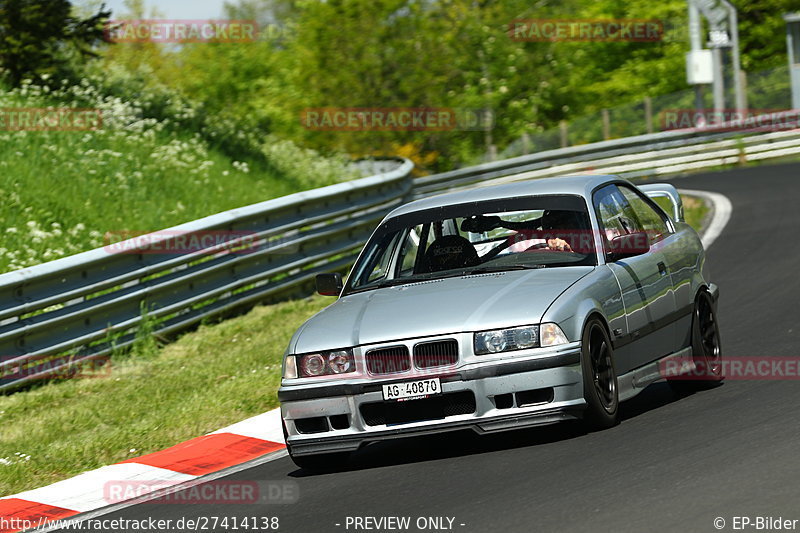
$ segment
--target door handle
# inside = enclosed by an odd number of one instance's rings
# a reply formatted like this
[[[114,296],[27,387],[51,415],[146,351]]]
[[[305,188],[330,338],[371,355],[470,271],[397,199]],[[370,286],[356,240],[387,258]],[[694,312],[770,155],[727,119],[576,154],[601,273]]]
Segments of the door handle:
[[[667,273],[667,268],[664,262],[658,262],[657,265],[661,276],[665,276]]]

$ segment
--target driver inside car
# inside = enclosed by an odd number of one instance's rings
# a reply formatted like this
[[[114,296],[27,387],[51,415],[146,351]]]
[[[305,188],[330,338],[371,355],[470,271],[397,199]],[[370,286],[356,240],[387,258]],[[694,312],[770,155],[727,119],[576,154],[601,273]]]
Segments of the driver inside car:
[[[581,222],[577,220],[576,213],[572,211],[554,210],[547,210],[543,212],[541,219],[541,227],[543,232],[549,233],[546,240],[548,249],[558,251],[565,251],[572,252],[575,247],[581,248],[575,243],[571,243],[576,237],[575,233],[581,226]]]
[[[516,253],[525,251],[541,249],[570,252],[585,248],[577,242],[584,232],[579,229],[584,227],[577,213],[571,211],[557,210],[545,210],[540,218],[522,222],[506,221],[494,215],[467,218],[463,221],[461,227],[462,231],[479,232],[486,232],[496,228],[504,228],[516,231],[510,238],[515,242],[509,246],[509,251]],[[531,241],[542,241],[535,244]]]

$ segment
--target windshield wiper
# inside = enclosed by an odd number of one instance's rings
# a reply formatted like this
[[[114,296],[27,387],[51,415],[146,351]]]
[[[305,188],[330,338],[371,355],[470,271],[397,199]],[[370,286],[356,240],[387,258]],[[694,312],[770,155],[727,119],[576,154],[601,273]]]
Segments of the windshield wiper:
[[[499,272],[515,270],[532,270],[545,268],[547,265],[518,265],[502,265],[484,266],[466,270],[462,273],[465,275]]]
[[[427,275],[423,277],[393,278],[375,284],[371,284],[352,290],[350,293],[360,292],[401,285],[418,283],[435,280],[484,273],[490,273],[517,270],[533,270],[545,268],[550,265],[509,265],[505,266],[497,265],[472,268],[464,270],[446,271],[432,275]]]
[[[404,284],[409,283],[413,283],[419,281],[425,281],[420,279],[406,278],[395,278],[391,279],[385,280],[369,288],[382,288],[395,286]]]
[[[370,285],[368,289],[373,289],[390,287],[407,284],[411,284],[462,276],[472,271],[458,270],[455,271],[445,271],[429,274],[422,276],[418,276],[403,278],[397,278],[389,279],[375,285]],[[501,270],[513,269],[517,269],[515,265],[509,268],[504,268]],[[533,268],[531,267],[522,267],[525,268]]]
[[[439,279],[446,276],[437,277],[433,276],[426,276],[422,277],[402,277],[385,280],[375,285],[371,285],[363,288],[373,289],[391,287],[400,285],[417,283]]]

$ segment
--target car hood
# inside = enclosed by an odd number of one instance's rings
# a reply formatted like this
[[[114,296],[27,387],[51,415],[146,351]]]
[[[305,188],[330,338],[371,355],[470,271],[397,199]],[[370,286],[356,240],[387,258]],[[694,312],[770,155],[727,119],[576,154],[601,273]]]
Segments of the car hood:
[[[550,304],[567,288],[592,271],[594,267],[567,267],[493,273],[441,279],[373,290],[349,295],[340,299],[307,321],[295,335],[289,347],[290,353],[302,353],[420,337],[538,323]]]

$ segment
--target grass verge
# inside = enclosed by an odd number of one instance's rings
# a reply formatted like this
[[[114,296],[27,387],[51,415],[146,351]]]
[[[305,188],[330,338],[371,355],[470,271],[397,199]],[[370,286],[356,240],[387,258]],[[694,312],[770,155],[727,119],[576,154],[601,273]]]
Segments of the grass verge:
[[[277,407],[276,391],[279,384],[282,355],[294,330],[306,319],[333,301],[329,298],[315,297],[255,308],[245,316],[211,325],[205,325],[156,351],[146,344],[126,356],[113,358],[110,372],[91,378],[63,380],[6,396],[0,396],[0,496],[46,485],[82,472],[162,449]]]
[[[332,302],[330,298],[314,297],[258,307],[241,317],[200,328],[161,348],[155,348],[147,339],[129,354],[114,358],[110,373],[102,377],[66,380],[47,384],[0,398],[0,423],[3,429],[0,439],[0,495],[6,495],[46,485],[82,472],[162,449],[277,407],[276,391],[279,384],[282,353],[296,328],[305,320]],[[687,220],[697,228],[708,210],[703,202],[695,198],[684,197]]]

